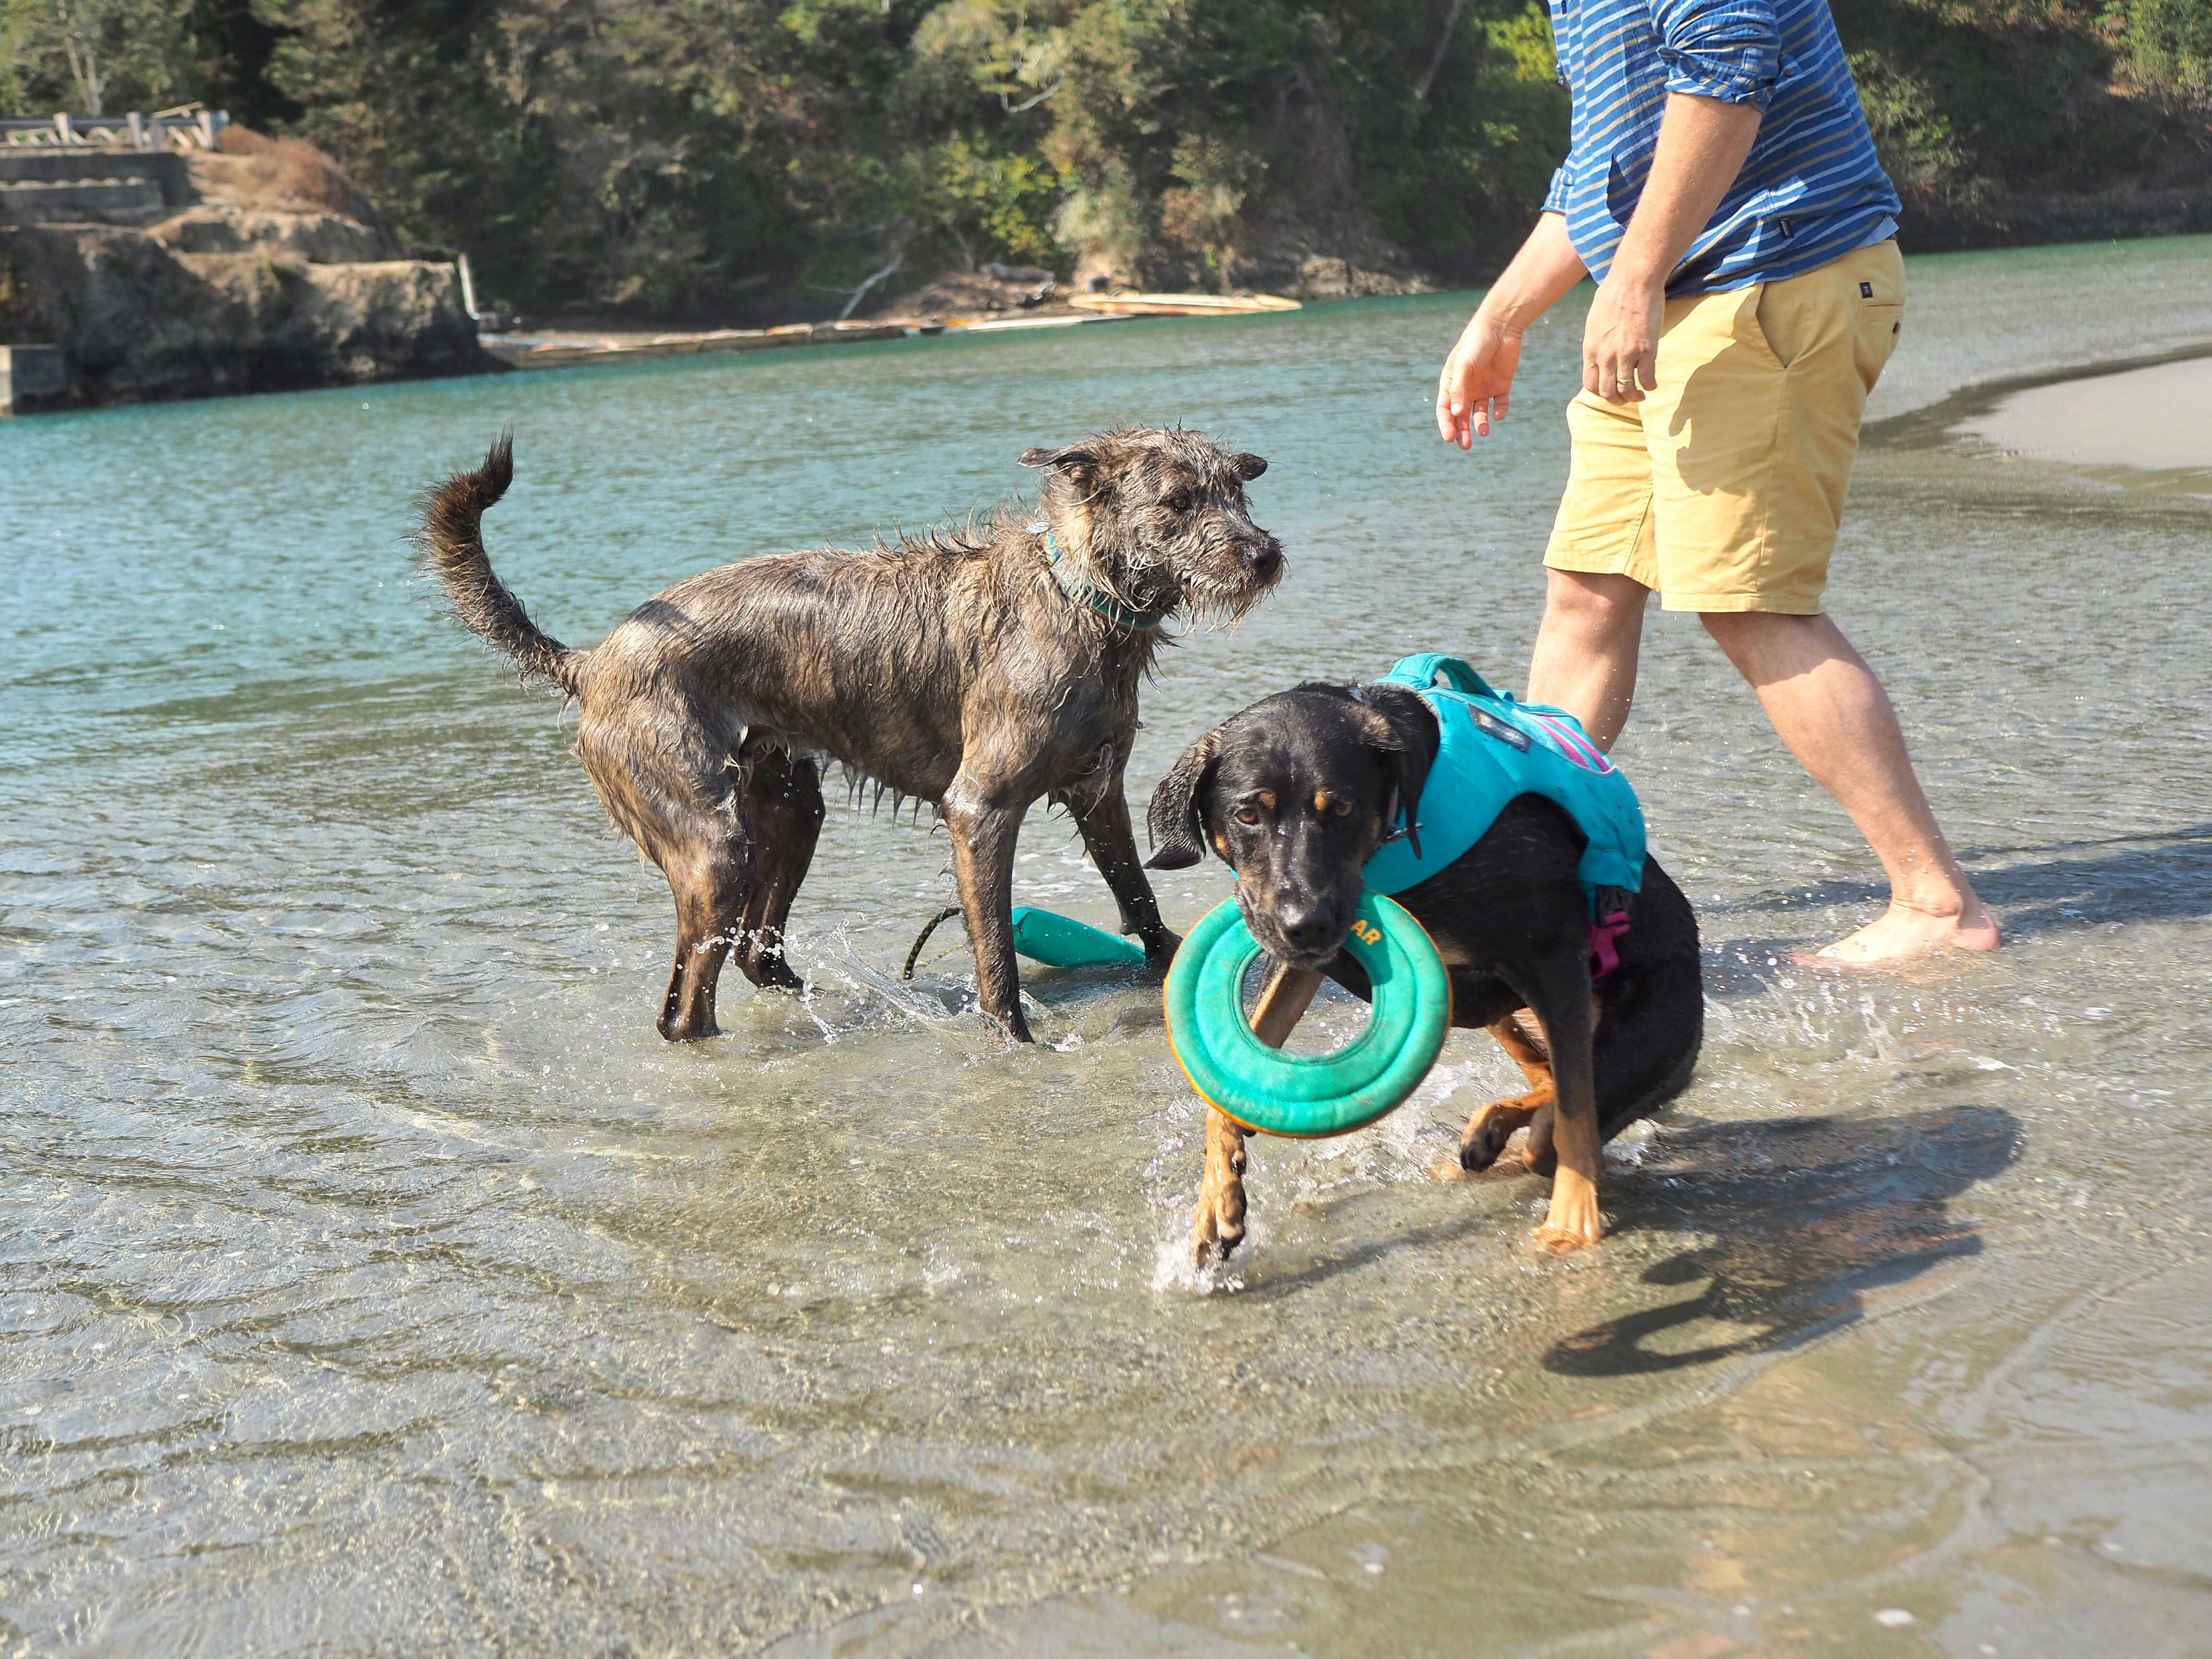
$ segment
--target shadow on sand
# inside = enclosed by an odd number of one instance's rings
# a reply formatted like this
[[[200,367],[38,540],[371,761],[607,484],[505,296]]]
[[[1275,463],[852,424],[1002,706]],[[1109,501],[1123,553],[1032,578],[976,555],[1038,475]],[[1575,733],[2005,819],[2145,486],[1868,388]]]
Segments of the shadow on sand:
[[[1680,1122],[1666,1129],[1653,1159],[1634,1171],[1609,1171],[1604,1200],[1614,1236],[1694,1230],[1724,1242],[1679,1253],[1644,1270],[1641,1281],[1662,1287],[1706,1282],[1702,1292],[1591,1327],[1559,1342],[1543,1358],[1547,1369],[1565,1375],[1607,1376],[1662,1371],[1715,1362],[1777,1346],[1859,1316],[1865,1291],[1907,1282],[1943,1262],[1979,1253],[1979,1236],[1948,1212],[1949,1200],[2008,1167],[2017,1155],[2020,1127],[2010,1112],[1988,1106],[1961,1106],[1888,1118],[1797,1117],[1712,1123]],[[1242,1292],[1240,1302],[1267,1304],[1401,1252],[1443,1246],[1496,1228],[1496,1213],[1474,1210],[1448,1223],[1370,1238],[1312,1266],[1264,1279]],[[1698,1340],[1691,1328],[1710,1323],[1729,1328],[1725,1339]],[[1527,1176],[1501,1172],[1480,1180],[1523,1182]]]
[[[1951,1199],[2004,1170],[2017,1155],[2019,1126],[2011,1114],[1993,1107],[1962,1106],[1887,1119],[1802,1118],[1684,1126],[1664,1137],[1664,1164],[1612,1185],[1609,1198],[1620,1232],[1691,1226],[1723,1242],[1678,1253],[1646,1269],[1642,1281],[1662,1287],[1705,1283],[1700,1292],[1586,1328],[1560,1341],[1544,1358],[1547,1369],[1565,1376],[1624,1376],[1702,1365],[1782,1345],[1809,1331],[1862,1317],[1866,1291],[1905,1283],[1943,1262],[1978,1253],[1980,1237],[1948,1210]]]
[[[2037,848],[1979,848],[1963,856],[1978,891],[1998,914],[2008,935],[2017,937],[2068,924],[2156,921],[2201,918],[2212,914],[2212,822],[2184,829]],[[1877,883],[1833,882],[1814,888],[1754,900],[1741,908],[1753,912],[1878,903],[1887,897],[1887,889]],[[1741,941],[1735,949],[1762,951],[1802,947],[1761,941]],[[2029,861],[1988,868],[1984,862],[2022,854],[2030,854]]]

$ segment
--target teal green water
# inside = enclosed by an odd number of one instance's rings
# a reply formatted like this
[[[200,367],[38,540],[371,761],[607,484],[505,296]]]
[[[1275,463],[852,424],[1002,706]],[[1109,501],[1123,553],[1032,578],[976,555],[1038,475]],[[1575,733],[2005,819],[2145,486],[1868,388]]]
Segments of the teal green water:
[[[1689,618],[1653,616],[1641,706],[1620,752],[1709,941],[1710,1042],[1697,1084],[1660,1126],[1613,1154],[1605,1246],[1566,1261],[1527,1249],[1540,1183],[1434,1176],[1467,1111],[1518,1074],[1463,1035],[1407,1109],[1343,1141],[1255,1144],[1249,1254],[1211,1280],[1181,1267],[1203,1119],[1164,1046],[1156,986],[1117,969],[1030,974],[1039,1046],[1015,1053],[970,1013],[957,931],[901,986],[906,945],[951,891],[941,834],[836,810],[794,921],[805,999],[726,992],[721,1041],[672,1050],[651,1030],[672,920],[665,887],[606,828],[573,760],[563,713],[439,618],[404,546],[414,492],[514,426],[520,482],[487,526],[498,567],[553,633],[587,644],[647,593],[708,563],[951,516],[1023,487],[1018,453],[1111,422],[1181,421],[1272,459],[1255,505],[1291,556],[1285,586],[1235,633],[1194,635],[1165,656],[1131,778],[1138,799],[1192,737],[1264,691],[1437,647],[1518,683],[1542,586],[1538,556],[1562,476],[1576,318],[1532,334],[1522,397],[1503,436],[1467,457],[1434,441],[1428,400],[1467,295],[1316,307],[1291,317],[1174,322],[107,411],[0,425],[0,1652],[43,1655],[513,1654],[2199,1654],[2212,1620],[2211,1086],[2211,505],[1880,428],[1861,462],[1831,605],[1897,696],[1937,809],[2013,939],[2002,956],[1856,978],[1790,963],[1873,912],[1879,872]],[[2212,337],[2212,240],[1917,259],[1905,343],[1875,412],[1894,416],[1964,386]],[[1016,898],[1100,922],[1112,908],[1061,819],[1030,822]],[[1218,866],[1160,880],[1169,919],[1184,927],[1229,891]]]

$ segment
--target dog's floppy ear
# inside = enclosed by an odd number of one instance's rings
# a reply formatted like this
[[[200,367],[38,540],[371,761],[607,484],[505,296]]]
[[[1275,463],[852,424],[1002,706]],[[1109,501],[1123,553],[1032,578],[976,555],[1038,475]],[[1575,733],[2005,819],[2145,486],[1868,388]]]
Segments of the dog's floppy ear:
[[[1251,453],[1241,453],[1231,458],[1231,465],[1232,469],[1241,479],[1249,482],[1257,478],[1267,471],[1268,464],[1265,459]]]
[[[1103,467],[1102,459],[1095,450],[1079,443],[1055,448],[1033,447],[1024,451],[1019,458],[1019,464],[1026,467],[1055,470],[1065,473],[1080,488],[1086,487],[1091,480]]]
[[[1146,862],[1147,868],[1172,870],[1186,868],[1201,862],[1206,853],[1203,799],[1217,757],[1220,732],[1218,727],[1188,749],[1155,787],[1147,813],[1148,837],[1156,852]]]
[[[1373,684],[1357,689],[1370,746],[1383,761],[1391,777],[1413,853],[1420,856],[1416,811],[1434,758],[1436,718],[1417,693],[1399,684]]]

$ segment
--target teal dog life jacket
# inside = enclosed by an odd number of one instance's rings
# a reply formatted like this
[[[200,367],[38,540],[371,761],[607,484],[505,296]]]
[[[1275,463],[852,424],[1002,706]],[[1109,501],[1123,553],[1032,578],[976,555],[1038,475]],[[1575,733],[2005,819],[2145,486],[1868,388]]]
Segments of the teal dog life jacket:
[[[1530,793],[1551,800],[1571,816],[1588,840],[1577,876],[1595,911],[1600,888],[1639,891],[1646,852],[1645,823],[1633,789],[1569,713],[1548,706],[1521,703],[1492,688],[1465,661],[1434,653],[1403,658],[1377,684],[1404,686],[1418,692],[1437,716],[1440,749],[1415,806],[1419,854],[1402,822],[1389,826],[1392,836],[1364,867],[1365,886],[1382,894],[1398,894],[1453,864],[1478,842],[1514,797]]]

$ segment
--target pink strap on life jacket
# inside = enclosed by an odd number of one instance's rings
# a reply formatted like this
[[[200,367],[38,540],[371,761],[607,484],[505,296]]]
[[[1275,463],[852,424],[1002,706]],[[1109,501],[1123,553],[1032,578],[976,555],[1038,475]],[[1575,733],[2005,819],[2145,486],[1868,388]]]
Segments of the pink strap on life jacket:
[[[1615,911],[1590,925],[1589,938],[1592,981],[1601,980],[1617,970],[1620,964],[1616,942],[1630,931],[1630,921],[1626,908]]]

